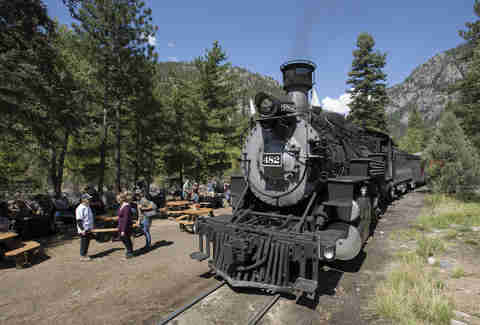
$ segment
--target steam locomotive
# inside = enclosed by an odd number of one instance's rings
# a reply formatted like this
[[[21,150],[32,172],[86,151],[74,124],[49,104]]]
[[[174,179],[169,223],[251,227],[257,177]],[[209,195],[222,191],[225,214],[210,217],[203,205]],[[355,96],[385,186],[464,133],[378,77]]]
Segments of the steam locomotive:
[[[201,261],[208,259],[209,268],[234,287],[256,287],[272,292],[304,293],[313,296],[319,284],[321,267],[334,261],[350,261],[355,259],[372,233],[377,220],[396,196],[407,191],[424,182],[421,158],[399,151],[387,134],[353,125],[341,115],[310,105],[308,95],[314,83],[315,63],[304,60],[295,60],[282,64],[281,69],[288,100],[282,100],[262,92],[256,95],[255,102],[259,115],[244,141],[241,160],[242,176],[232,179],[233,214],[207,218],[199,218],[193,228],[199,237],[199,250],[191,254],[191,258]]]

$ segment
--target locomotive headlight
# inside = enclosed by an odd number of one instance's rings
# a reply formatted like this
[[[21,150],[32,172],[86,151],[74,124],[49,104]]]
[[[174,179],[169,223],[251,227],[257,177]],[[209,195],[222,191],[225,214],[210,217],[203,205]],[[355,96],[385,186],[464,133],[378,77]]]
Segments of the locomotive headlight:
[[[323,252],[323,256],[324,256],[326,260],[332,260],[335,256],[335,246],[329,246],[331,247],[326,247]]]
[[[276,115],[279,110],[279,106],[280,108],[279,102],[274,97],[267,94],[263,92],[259,92],[255,97],[255,105],[257,108],[259,113],[264,116],[271,116]]]

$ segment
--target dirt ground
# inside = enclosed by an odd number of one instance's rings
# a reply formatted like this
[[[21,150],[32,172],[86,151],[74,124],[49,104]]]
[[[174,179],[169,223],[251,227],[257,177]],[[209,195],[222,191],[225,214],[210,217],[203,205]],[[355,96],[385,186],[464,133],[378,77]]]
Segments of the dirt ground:
[[[48,258],[26,269],[18,270],[10,266],[0,266],[0,324],[154,324],[207,289],[215,286],[219,282],[207,273],[207,262],[200,263],[190,259],[189,255],[196,247],[196,237],[188,233],[180,232],[177,223],[164,219],[155,219],[152,226],[153,250],[126,261],[122,242],[99,243],[92,241],[88,252],[94,259],[88,262],[79,261],[79,238],[51,240],[45,243]],[[370,324],[370,319],[363,308],[376,283],[385,277],[385,270],[395,245],[387,236],[391,231],[405,227],[417,216],[423,204],[423,193],[411,193],[393,204],[378,224],[375,235],[368,244],[363,255],[352,265],[335,265],[347,271],[341,273],[334,270],[326,271],[317,303],[308,307],[308,303],[296,304],[294,299],[282,298],[262,320],[262,324]],[[235,292],[225,285],[211,297],[203,301],[186,315],[182,316],[171,324],[245,324],[249,314],[261,307],[270,297],[256,293]],[[135,249],[144,245],[144,237],[135,239]],[[215,211],[215,216],[229,210]]]

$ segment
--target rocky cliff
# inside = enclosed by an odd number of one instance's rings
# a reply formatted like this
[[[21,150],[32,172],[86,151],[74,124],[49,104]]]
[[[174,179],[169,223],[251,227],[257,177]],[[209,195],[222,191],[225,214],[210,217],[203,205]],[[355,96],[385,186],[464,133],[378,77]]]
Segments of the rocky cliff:
[[[411,105],[416,105],[427,124],[431,124],[436,121],[448,102],[458,100],[459,93],[450,93],[447,88],[464,77],[468,64],[465,59],[473,48],[469,45],[465,44],[455,48],[451,49],[436,55],[431,58],[425,63],[416,68],[403,82],[388,89],[387,92],[391,101],[390,105],[386,107],[387,115],[392,126],[393,135],[398,136],[404,133],[408,119],[408,110]]]

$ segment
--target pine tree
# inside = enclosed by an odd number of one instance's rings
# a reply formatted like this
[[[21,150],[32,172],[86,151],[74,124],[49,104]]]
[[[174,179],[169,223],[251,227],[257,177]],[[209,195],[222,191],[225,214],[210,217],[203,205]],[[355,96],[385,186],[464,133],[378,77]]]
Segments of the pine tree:
[[[467,41],[471,46],[471,50],[468,51],[463,59],[468,62],[468,70],[464,79],[458,81],[450,90],[453,91],[460,91],[460,100],[457,104],[449,103],[445,109],[454,112],[466,134],[471,140],[475,147],[480,151],[480,134],[479,130],[480,120],[480,88],[480,19],[472,23],[466,23],[467,30],[463,30],[459,31],[459,35]],[[475,0],[474,7],[474,12],[477,17],[480,17],[480,0]]]
[[[415,105],[409,109],[408,123],[408,127],[406,135],[402,138],[399,145],[400,149],[406,151],[410,153],[416,153],[421,151],[425,148],[426,144],[426,140],[425,127],[424,122]]]
[[[165,171],[169,175],[178,175],[182,182],[184,177],[193,178],[198,179],[201,173],[197,168],[197,161],[202,161],[201,152],[202,144],[199,139],[199,131],[197,128],[199,121],[203,118],[197,103],[195,88],[192,81],[183,79],[175,71],[170,71],[168,78],[168,84],[161,89],[162,95],[162,104],[164,105],[163,124],[162,128],[165,133],[160,144],[162,148],[161,153],[161,157]]]
[[[88,40],[92,44],[90,54],[92,58],[99,66],[97,78],[104,88],[104,122],[107,114],[113,111],[116,131],[115,161],[116,167],[116,183],[117,191],[121,190],[122,171],[121,166],[121,124],[125,109],[130,108],[129,101],[138,91],[139,82],[142,78],[143,68],[140,64],[145,57],[156,61],[156,55],[153,51],[154,47],[148,42],[157,29],[152,23],[152,9],[145,8],[145,2],[137,0],[63,0],[67,5],[72,16],[79,21],[80,25],[73,25],[77,33],[83,38]],[[101,192],[103,189],[103,180],[104,176],[107,133],[107,122],[103,123],[102,147],[100,154],[100,172],[98,186]]]
[[[223,171],[231,167],[231,163],[228,155],[226,149],[230,144],[236,140],[234,136],[235,128],[232,124],[232,115],[234,111],[235,103],[235,98],[233,77],[229,72],[231,65],[225,62],[227,58],[226,54],[220,46],[218,41],[215,41],[212,48],[206,51],[205,55],[196,59],[194,63],[199,73],[198,87],[199,99],[199,106],[201,110],[201,118],[197,124],[198,135],[200,141],[199,145],[201,160],[197,160],[197,168],[202,171],[201,177],[205,177],[212,173],[222,174]]]
[[[430,177],[430,182],[434,191],[445,193],[463,192],[467,188],[473,185],[478,185],[478,178],[480,169],[478,152],[467,139],[454,114],[450,112],[444,112],[441,117],[434,134],[425,151],[425,158],[430,162],[430,166],[427,171]]]
[[[480,21],[476,21],[472,23],[468,22],[464,25],[468,28],[464,32],[463,30],[459,31],[459,35],[468,42],[471,42],[476,43],[479,39],[480,41]],[[477,17],[480,17],[480,2],[479,0],[475,0],[474,7],[473,5],[474,12]]]
[[[381,81],[386,81],[386,75],[382,70],[386,63],[386,54],[372,51],[375,45],[373,37],[367,33],[361,33],[357,39],[357,49],[353,51],[354,58],[352,64],[352,69],[348,74],[349,78],[346,83],[351,85],[352,89],[346,91],[352,96],[352,101],[349,105],[350,111],[348,118],[357,125],[386,132],[387,130],[387,125],[385,113],[385,107],[388,102],[388,98],[386,92],[386,84]]]

